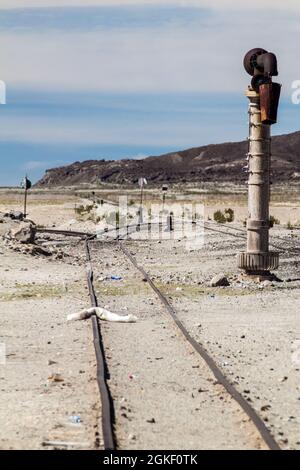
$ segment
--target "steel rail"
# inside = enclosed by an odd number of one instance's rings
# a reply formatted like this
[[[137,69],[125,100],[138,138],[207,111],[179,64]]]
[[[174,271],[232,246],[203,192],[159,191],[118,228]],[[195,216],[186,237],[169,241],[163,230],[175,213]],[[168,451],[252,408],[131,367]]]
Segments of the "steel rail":
[[[85,238],[95,237],[96,236],[95,234],[87,233],[88,232],[75,231],[63,230],[48,228],[36,228],[36,232],[39,233],[43,233],[56,234],[61,235],[78,237]]]
[[[137,262],[131,253],[126,249],[122,243],[119,243],[120,248],[131,262],[142,274],[164,305],[182,334],[194,349],[204,360],[214,375],[218,383],[222,385],[229,394],[238,404],[248,416],[256,428],[263,440],[270,450],[282,450],[266,426],[261,418],[240,393],[230,382],[223,373],[215,361],[204,348],[204,347],[192,337],[179,319],[175,310],[164,295],[154,283],[147,272]]]
[[[105,450],[112,450],[116,449],[116,441],[114,433],[114,426],[115,416],[113,402],[107,382],[109,376],[106,361],[101,331],[97,316],[95,314],[91,316],[94,342],[97,365],[97,380],[101,401],[102,429],[104,445]],[[88,238],[85,242],[87,265],[87,280],[91,304],[94,308],[98,306],[97,298],[95,293],[93,281],[93,272],[91,264],[91,256]]]

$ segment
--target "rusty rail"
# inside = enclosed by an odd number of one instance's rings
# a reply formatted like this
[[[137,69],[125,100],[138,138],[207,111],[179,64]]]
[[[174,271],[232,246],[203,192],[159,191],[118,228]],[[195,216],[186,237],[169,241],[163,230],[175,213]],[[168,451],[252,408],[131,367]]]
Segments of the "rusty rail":
[[[97,381],[101,399],[102,429],[105,450],[114,450],[116,447],[116,442],[114,432],[114,422],[115,418],[113,402],[112,399],[107,382],[109,376],[106,361],[100,326],[96,314],[92,315],[92,325],[94,341],[94,345],[97,363]],[[93,283],[93,272],[91,264],[91,258],[89,244],[87,238],[85,241],[87,265],[87,279],[90,298],[92,306],[97,307],[98,305]]]
[[[192,337],[179,319],[175,310],[173,307],[152,280],[147,272],[137,262],[130,252],[120,243],[120,247],[123,252],[131,262],[142,274],[150,286],[157,295],[180,330],[183,335],[194,349],[204,360],[214,375],[216,379],[226,390],[229,394],[238,404],[248,416],[258,431],[260,435],[270,450],[281,450],[280,447],[260,417],[233,385],[229,381],[218,366],[215,361],[204,348],[204,347]]]
[[[95,237],[95,234],[85,232],[77,231],[73,231],[63,230],[48,228],[37,228],[36,231],[38,233],[45,233],[62,235],[69,236],[84,238],[90,238]]]

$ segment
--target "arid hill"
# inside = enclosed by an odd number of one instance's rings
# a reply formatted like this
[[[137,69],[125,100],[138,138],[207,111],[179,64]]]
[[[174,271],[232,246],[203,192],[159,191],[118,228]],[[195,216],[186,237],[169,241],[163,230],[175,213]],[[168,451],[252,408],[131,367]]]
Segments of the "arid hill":
[[[146,176],[150,184],[172,183],[225,181],[238,183],[246,180],[247,176],[244,168],[246,164],[247,142],[234,142],[198,147],[159,156],[153,156],[138,160],[127,159],[110,161],[106,160],[90,160],[82,162],[76,162],[70,165],[47,170],[44,176],[35,186],[41,188],[68,186],[85,184],[96,186],[104,184],[121,185],[130,185],[135,184],[140,176]],[[294,133],[273,137],[272,142],[272,178],[273,182],[300,181],[300,131]]]

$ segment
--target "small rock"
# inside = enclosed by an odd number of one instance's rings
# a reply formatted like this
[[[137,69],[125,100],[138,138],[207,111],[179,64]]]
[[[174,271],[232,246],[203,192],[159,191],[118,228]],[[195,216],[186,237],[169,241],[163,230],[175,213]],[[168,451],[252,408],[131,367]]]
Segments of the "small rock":
[[[13,220],[21,220],[19,221],[23,220],[24,216],[24,214],[20,211],[11,211],[10,213],[6,214],[4,214],[4,217],[8,217],[12,219]]]
[[[48,365],[52,365],[56,364],[56,362],[52,360],[48,360]]]
[[[223,274],[218,274],[211,279],[210,284],[211,288],[212,287],[229,286],[230,285],[228,280],[226,276]]]
[[[31,223],[26,223],[24,222],[20,224],[15,228],[12,228],[9,233],[10,238],[14,239],[21,243],[26,244],[30,244],[34,243],[35,236],[36,232],[36,230],[35,226]]]

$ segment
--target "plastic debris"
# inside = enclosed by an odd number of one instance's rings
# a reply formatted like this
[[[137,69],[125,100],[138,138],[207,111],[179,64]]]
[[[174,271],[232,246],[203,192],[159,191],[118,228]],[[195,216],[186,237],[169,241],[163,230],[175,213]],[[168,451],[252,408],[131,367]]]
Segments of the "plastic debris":
[[[115,281],[119,281],[123,279],[122,278],[121,276],[113,275],[112,275],[110,279]]]
[[[52,374],[48,377],[48,381],[53,382],[63,382],[64,380],[62,376],[60,376],[62,375],[58,373],[54,373]]]
[[[73,424],[80,424],[82,421],[80,417],[81,416],[73,415],[69,417],[69,421]]]
[[[137,378],[137,376],[131,373],[128,375],[128,377],[131,381],[132,380]]]
[[[83,449],[91,447],[89,443],[68,441],[56,441],[46,440],[42,442],[42,446],[61,447],[68,447],[83,448]]]
[[[93,315],[96,314],[100,320],[108,321],[110,322],[114,322],[133,323],[137,321],[137,317],[131,314],[123,315],[111,312],[110,311],[100,307],[90,307],[92,308],[87,308],[73,314],[69,314],[67,317],[67,321],[79,320],[83,320],[89,318]]]

